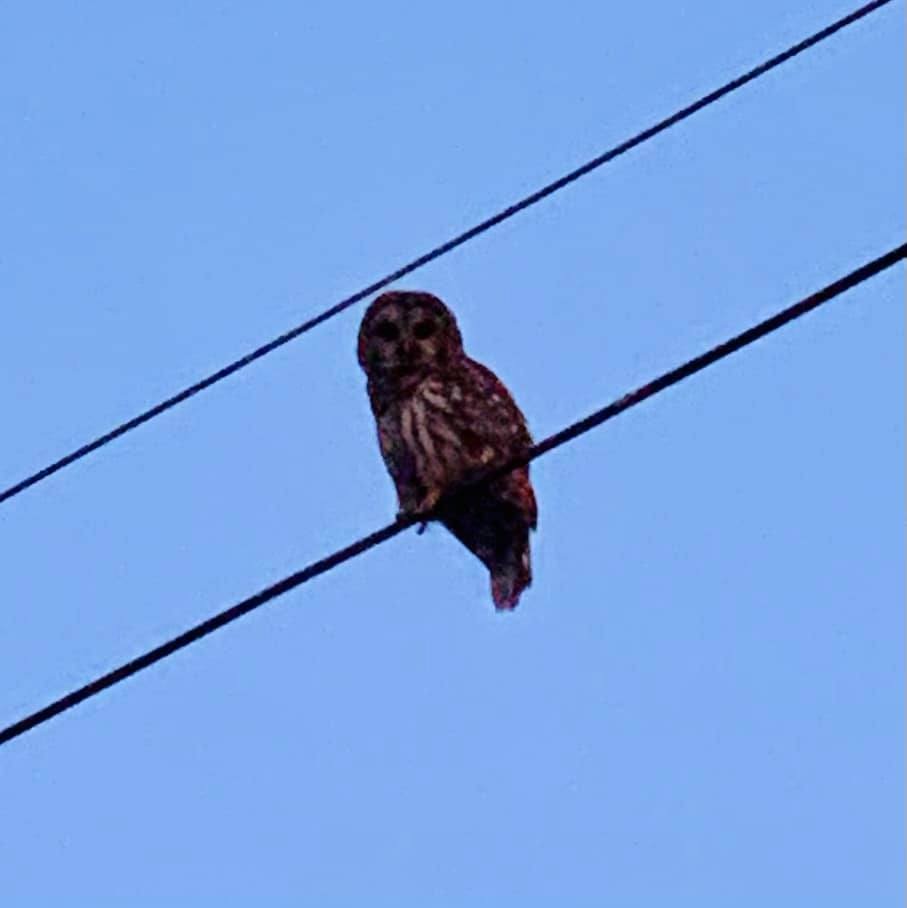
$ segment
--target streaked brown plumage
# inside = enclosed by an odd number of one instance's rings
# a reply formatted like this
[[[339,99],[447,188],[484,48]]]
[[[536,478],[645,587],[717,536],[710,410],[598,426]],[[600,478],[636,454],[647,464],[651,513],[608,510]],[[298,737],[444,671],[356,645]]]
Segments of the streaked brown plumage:
[[[366,312],[359,331],[358,359],[368,378],[368,394],[376,421],[381,452],[396,486],[401,512],[411,514],[433,510],[438,519],[489,568],[493,599],[498,609],[513,609],[531,580],[529,533],[537,524],[537,506],[526,466],[488,483],[469,487],[468,482],[530,448],[532,442],[523,416],[506,388],[490,370],[466,356],[455,317],[438,298],[428,293],[395,291],[378,296]]]

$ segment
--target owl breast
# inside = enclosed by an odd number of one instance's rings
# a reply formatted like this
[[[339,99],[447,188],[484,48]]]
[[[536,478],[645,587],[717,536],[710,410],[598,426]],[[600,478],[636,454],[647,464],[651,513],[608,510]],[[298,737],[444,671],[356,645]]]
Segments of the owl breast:
[[[402,395],[377,419],[382,452],[398,483],[398,491],[410,493],[401,496],[401,505],[405,510],[415,502],[422,502],[430,492],[433,504],[444,491],[468,478],[471,473],[494,462],[498,455],[497,449],[466,424],[463,415],[464,391],[460,384],[431,377],[424,379],[407,394]]]

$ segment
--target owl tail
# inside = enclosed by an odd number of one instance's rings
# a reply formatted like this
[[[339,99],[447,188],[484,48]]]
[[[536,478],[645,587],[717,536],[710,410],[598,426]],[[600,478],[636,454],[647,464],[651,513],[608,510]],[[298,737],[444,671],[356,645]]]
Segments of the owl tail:
[[[509,553],[507,557],[495,564],[490,571],[492,597],[497,610],[512,610],[517,606],[521,593],[530,585],[532,580],[529,548],[528,545]]]

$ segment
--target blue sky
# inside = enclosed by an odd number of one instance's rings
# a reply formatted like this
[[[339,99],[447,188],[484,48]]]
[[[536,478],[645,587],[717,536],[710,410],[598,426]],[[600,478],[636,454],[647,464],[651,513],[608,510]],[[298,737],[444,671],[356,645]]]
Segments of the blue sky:
[[[186,901],[334,904],[894,905],[902,901],[904,714],[904,267],[899,265],[789,328],[543,459],[532,468],[540,507],[533,586],[513,616],[493,613],[484,569],[440,528],[401,536],[0,750],[0,865],[11,904]],[[415,6],[266,3],[7,5],[0,15],[0,406],[2,487],[312,314],[850,10],[844,2],[702,3]],[[903,4],[897,3],[401,284],[437,292],[457,313],[468,351],[503,376],[540,438],[902,241],[905,226]],[[0,723],[4,724],[390,519],[396,500],[380,459],[354,346],[362,305],[0,508]]]

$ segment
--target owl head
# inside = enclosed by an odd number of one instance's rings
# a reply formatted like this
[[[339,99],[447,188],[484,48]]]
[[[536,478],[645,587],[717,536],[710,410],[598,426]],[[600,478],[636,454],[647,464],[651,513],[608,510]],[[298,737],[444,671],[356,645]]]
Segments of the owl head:
[[[400,379],[410,375],[442,368],[463,355],[462,339],[454,316],[441,300],[429,293],[414,291],[393,291],[382,294],[367,309],[360,328],[358,340],[358,360],[369,378]]]

